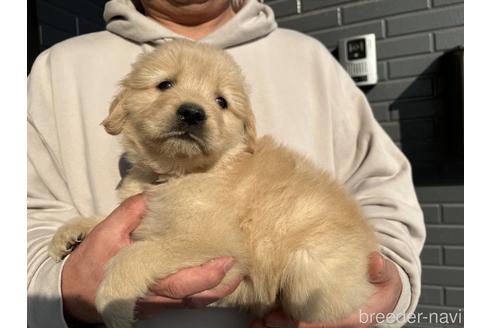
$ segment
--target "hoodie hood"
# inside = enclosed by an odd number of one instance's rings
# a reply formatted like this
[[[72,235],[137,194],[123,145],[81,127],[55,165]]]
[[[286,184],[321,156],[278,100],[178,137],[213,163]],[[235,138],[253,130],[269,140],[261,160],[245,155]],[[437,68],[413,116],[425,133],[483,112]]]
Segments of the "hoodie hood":
[[[149,43],[158,43],[166,39],[187,38],[164,27],[154,20],[144,15],[140,5],[139,1],[123,0],[111,0],[105,5],[104,16],[107,30],[124,38],[140,44]],[[235,16],[219,28],[203,38],[199,41],[207,43],[223,48],[229,48],[241,44],[249,42],[267,35],[277,27],[272,9],[269,7],[254,0],[246,0]]]

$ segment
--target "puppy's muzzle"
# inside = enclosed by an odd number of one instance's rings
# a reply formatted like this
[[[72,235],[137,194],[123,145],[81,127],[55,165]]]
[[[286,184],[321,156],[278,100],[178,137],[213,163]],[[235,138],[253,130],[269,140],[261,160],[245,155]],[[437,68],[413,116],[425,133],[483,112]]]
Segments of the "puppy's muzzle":
[[[197,104],[191,103],[182,103],[178,108],[176,112],[177,120],[190,126],[195,125],[201,125],[206,121],[207,117],[203,108]]]

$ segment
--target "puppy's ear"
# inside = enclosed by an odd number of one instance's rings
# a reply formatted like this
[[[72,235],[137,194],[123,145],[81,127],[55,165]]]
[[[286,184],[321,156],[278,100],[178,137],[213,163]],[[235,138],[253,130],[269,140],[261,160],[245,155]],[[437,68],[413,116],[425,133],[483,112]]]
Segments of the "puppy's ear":
[[[251,153],[254,153],[256,144],[256,134],[255,119],[253,113],[248,104],[248,108],[244,123],[245,138],[245,142],[247,146],[247,151]]]
[[[124,108],[123,103],[127,95],[127,91],[123,90],[115,97],[110,106],[109,114],[107,118],[101,123],[104,127],[107,133],[113,135],[117,135],[121,133],[122,129],[127,117],[127,113]]]

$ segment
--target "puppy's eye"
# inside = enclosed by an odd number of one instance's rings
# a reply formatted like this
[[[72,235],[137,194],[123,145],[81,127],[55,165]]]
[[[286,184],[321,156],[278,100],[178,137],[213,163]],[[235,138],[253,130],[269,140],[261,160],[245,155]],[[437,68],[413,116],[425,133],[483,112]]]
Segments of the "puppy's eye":
[[[169,81],[167,80],[158,84],[157,88],[161,90],[166,90],[171,88],[175,86],[175,83],[173,81]]]
[[[218,97],[217,99],[216,97],[216,101],[219,106],[223,109],[226,109],[228,106],[228,104],[226,100],[222,97]]]

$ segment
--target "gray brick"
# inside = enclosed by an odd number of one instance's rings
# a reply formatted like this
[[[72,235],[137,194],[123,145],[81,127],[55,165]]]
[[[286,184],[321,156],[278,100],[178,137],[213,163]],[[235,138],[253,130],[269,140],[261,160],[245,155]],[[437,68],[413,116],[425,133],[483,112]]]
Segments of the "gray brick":
[[[414,13],[387,19],[387,30],[389,36],[400,35],[415,32],[425,31],[442,28],[456,26],[460,26],[464,24],[464,19],[463,6],[459,6],[455,7],[449,7],[423,12]]]
[[[433,81],[429,78],[418,79],[410,79],[394,81],[390,81],[378,83],[375,87],[368,91],[366,95],[370,101],[380,101],[396,99],[396,98],[400,99],[431,96],[433,95]]]
[[[436,7],[449,5],[461,3],[465,2],[462,0],[433,0],[433,5]]]
[[[441,51],[450,49],[455,47],[464,45],[464,28],[455,28],[457,29],[452,29],[441,31],[435,32],[435,46],[436,50]]]
[[[353,2],[353,0],[303,0],[302,3],[302,8],[303,12],[315,9],[321,8],[325,8],[334,6],[340,4]]]
[[[442,254],[442,250],[441,246],[429,246],[425,245],[423,249],[421,254],[420,257],[422,264],[437,265],[439,265],[443,263],[442,258],[443,258]]]
[[[428,284],[441,286],[445,286],[462,287],[464,284],[464,268],[451,267],[429,266],[424,265],[422,269],[422,284]]]
[[[52,27],[75,35],[77,30],[76,25],[76,16],[64,10],[62,10],[50,4],[43,1],[37,1],[37,11],[39,22],[44,25],[49,25]]]
[[[427,53],[431,52],[431,34],[418,34],[420,35],[415,35],[381,40],[377,42],[377,59],[383,59],[403,56]]]
[[[398,122],[387,122],[385,123],[381,123],[381,126],[390,137],[393,141],[399,141],[400,139],[400,126]]]
[[[454,306],[463,307],[464,305],[464,288],[459,288],[447,287],[449,288],[445,288],[445,304],[450,306]]]
[[[464,264],[464,247],[458,246],[445,246],[444,249],[444,264],[449,265],[454,265],[463,266]]]
[[[280,1],[275,1],[267,4],[273,9],[276,18],[282,17],[295,14],[297,13],[297,4],[296,0],[278,0]]]
[[[463,227],[457,226],[443,226],[445,225],[437,226],[433,226],[429,225],[426,227],[427,233],[426,245],[463,245],[464,241],[464,231]]]
[[[416,190],[419,201],[423,203],[430,203],[453,202],[463,202],[464,198],[464,188],[461,184],[456,186],[426,186],[416,187]]]
[[[386,81],[388,76],[386,62],[378,62],[377,65],[377,67],[378,81]]]
[[[428,286],[422,286],[421,290],[421,294],[419,302],[420,304],[431,305],[443,305],[444,303],[444,292],[442,287]]]
[[[421,204],[421,207],[423,211],[425,223],[440,223],[441,221],[441,209],[439,205],[437,204]]]
[[[401,59],[392,60],[388,62],[389,68],[389,78],[397,78],[413,76],[418,76],[424,74],[429,74],[437,71],[438,67],[438,58],[443,55],[439,53],[437,54],[433,54],[413,57]]]
[[[463,224],[464,222],[464,205],[462,204],[444,204],[443,207],[443,221],[444,223],[455,224]]]
[[[338,10],[334,9],[329,10],[317,11],[313,13],[298,15],[278,20],[279,27],[285,28],[292,29],[300,31],[305,32],[333,27],[338,25],[337,11]]]
[[[371,106],[374,116],[378,122],[384,122],[389,120],[389,118],[388,103],[374,103],[376,104],[371,104]]]
[[[434,117],[439,110],[440,110],[442,106],[442,102],[438,99],[432,99],[430,100],[404,101],[405,102],[398,101],[392,104],[390,108],[391,119],[399,119],[404,120],[420,118],[429,117]]]
[[[382,21],[376,21],[374,22],[364,23],[362,24],[352,25],[348,27],[340,27],[320,32],[311,33],[311,35],[319,40],[327,46],[328,48],[338,46],[338,40],[342,38],[364,34],[373,33],[376,35],[376,38],[381,38],[383,35],[383,25]]]
[[[366,1],[357,3],[343,8],[342,12],[343,24],[356,22],[403,13],[428,8],[427,0],[414,0],[410,1],[406,0],[381,0],[379,1]]]

